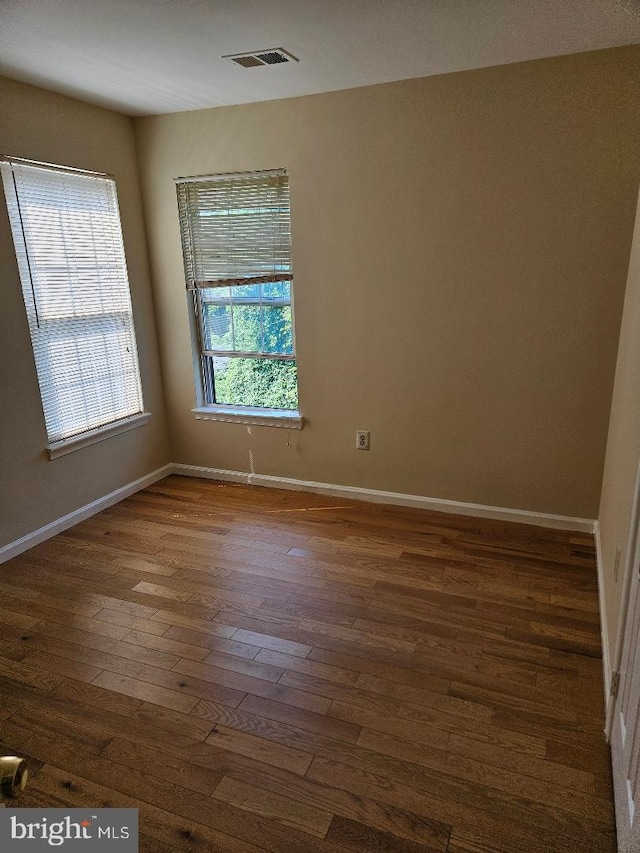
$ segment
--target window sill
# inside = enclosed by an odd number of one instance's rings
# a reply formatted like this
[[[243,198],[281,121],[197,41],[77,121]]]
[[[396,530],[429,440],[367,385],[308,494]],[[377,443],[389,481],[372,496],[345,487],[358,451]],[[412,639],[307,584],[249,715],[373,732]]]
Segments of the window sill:
[[[240,423],[244,424],[287,428],[292,429],[303,429],[303,419],[299,411],[250,407],[236,407],[224,405],[210,405],[196,408],[192,410],[197,420],[208,420]]]
[[[114,436],[144,425],[151,417],[151,413],[145,412],[133,416],[63,440],[51,443],[47,447],[50,459],[55,459]]]

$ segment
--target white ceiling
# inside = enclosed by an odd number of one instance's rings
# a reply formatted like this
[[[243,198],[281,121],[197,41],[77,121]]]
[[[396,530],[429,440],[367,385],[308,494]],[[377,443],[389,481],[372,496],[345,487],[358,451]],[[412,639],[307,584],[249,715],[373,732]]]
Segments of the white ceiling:
[[[0,0],[0,74],[134,115],[155,114],[302,95],[623,45],[640,42],[640,0]],[[246,69],[222,59],[221,55],[260,50],[280,46],[301,59],[299,63]]]

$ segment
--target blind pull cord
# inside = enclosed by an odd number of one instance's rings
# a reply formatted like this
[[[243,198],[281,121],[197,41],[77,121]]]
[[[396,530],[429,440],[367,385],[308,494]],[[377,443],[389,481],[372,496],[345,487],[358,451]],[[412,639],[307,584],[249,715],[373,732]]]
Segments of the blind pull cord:
[[[26,260],[29,273],[30,284],[33,301],[36,323],[37,329],[41,328],[40,323],[32,271],[31,266],[22,213],[20,199],[17,188],[15,173],[12,166],[11,171],[19,218]]]

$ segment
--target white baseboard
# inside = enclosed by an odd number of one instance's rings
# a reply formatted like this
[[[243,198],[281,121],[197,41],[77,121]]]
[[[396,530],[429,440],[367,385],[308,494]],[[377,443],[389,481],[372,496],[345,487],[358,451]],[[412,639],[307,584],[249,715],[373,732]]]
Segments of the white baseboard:
[[[114,504],[162,479],[172,473],[172,465],[168,464],[162,467],[58,519],[0,548],[0,564],[14,557]]]
[[[168,464],[0,548],[0,564],[10,559],[171,474],[181,475],[283,489],[303,491],[376,503],[411,507],[445,513],[521,523],[550,528],[593,533],[598,524],[591,520],[439,499],[393,492],[330,484],[198,466],[178,464]],[[603,659],[608,666],[604,656],[607,646],[606,641],[606,625],[603,620]],[[601,560],[598,556],[599,587],[602,596],[603,585],[600,578]],[[607,692],[609,684],[609,673],[606,669],[605,677]]]
[[[581,532],[594,533],[595,520],[585,519],[540,513],[447,500],[348,486],[337,485],[257,474],[181,464],[174,464],[171,469],[174,474],[283,489],[304,491],[370,502],[411,507],[439,512],[514,522],[550,528]]]
[[[594,530],[596,549],[597,571],[597,579],[601,628],[601,633],[605,710],[605,718],[608,718],[608,703],[612,701],[611,692],[611,678],[612,674],[609,650],[609,641],[606,612],[604,573],[604,567],[599,524],[597,520],[594,526]]]

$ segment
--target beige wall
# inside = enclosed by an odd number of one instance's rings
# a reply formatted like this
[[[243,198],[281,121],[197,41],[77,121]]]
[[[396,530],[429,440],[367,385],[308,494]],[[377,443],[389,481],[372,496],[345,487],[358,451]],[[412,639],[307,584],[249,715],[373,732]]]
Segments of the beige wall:
[[[597,514],[620,319],[640,167],[638,92],[639,49],[633,47],[500,67],[301,98],[139,119],[136,128],[157,306],[173,461],[589,518]],[[173,177],[281,167],[290,169],[300,401],[306,424],[303,432],[196,421],[189,331]],[[371,430],[371,452],[354,450],[356,428]]]
[[[624,308],[616,372],[599,517],[604,583],[605,613],[612,666],[618,627],[621,593],[626,559],[637,468],[640,460],[640,203],[638,209]],[[615,554],[618,547],[621,551],[618,578],[614,577]]]
[[[0,77],[0,153],[114,174],[117,184],[136,327],[145,405],[154,414],[148,425],[51,461],[45,451],[47,440],[22,293],[6,208],[0,191],[0,547],[148,473],[169,461],[165,428],[154,321],[132,125],[129,118]]]

